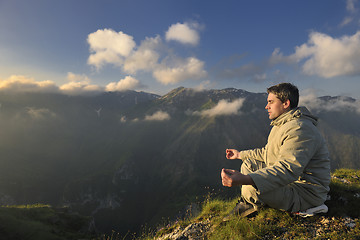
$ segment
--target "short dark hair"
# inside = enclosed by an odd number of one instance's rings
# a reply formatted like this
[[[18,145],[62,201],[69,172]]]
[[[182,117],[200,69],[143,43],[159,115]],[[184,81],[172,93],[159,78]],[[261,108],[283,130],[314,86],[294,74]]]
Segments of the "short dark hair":
[[[291,101],[290,102],[290,109],[296,108],[298,106],[299,100],[299,91],[297,87],[290,83],[281,83],[267,88],[267,93],[272,93],[278,97],[283,103],[287,100]]]

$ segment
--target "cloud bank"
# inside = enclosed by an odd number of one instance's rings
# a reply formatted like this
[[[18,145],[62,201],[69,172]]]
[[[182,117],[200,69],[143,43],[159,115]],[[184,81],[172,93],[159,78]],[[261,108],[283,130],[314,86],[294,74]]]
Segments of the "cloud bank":
[[[360,114],[360,100],[350,99],[347,97],[343,97],[323,98],[318,98],[315,93],[310,91],[310,92],[300,97],[299,105],[301,105],[305,106],[310,110],[314,112],[328,111],[337,112],[347,111],[354,112],[358,114]]]
[[[49,80],[45,81],[36,81],[32,78],[29,78],[25,76],[19,75],[13,75],[6,79],[0,79],[0,91],[21,92],[54,92],[58,91],[58,88],[54,82]]]
[[[59,87],[59,90],[65,93],[66,94],[72,95],[87,94],[96,93],[100,92],[104,90],[103,88],[97,85],[91,84],[91,80],[85,75],[79,75],[69,72],[67,76],[67,79],[69,82]]]
[[[140,83],[140,81],[130,76],[127,76],[117,82],[112,82],[107,84],[105,88],[91,83],[91,79],[87,76],[83,74],[76,74],[68,72],[66,79],[67,83],[60,86],[58,86],[52,81],[36,81],[35,79],[20,75],[13,75],[6,79],[0,79],[0,91],[15,92],[56,92],[63,93],[69,95],[80,95],[97,94],[105,91],[118,92],[129,90],[134,90],[140,88],[145,88],[146,86]]]

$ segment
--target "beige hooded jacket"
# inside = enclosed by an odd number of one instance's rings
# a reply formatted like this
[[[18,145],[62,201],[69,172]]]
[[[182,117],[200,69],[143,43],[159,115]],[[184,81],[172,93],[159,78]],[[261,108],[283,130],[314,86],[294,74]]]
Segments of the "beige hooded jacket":
[[[244,160],[249,158],[262,161],[266,164],[266,167],[249,174],[255,183],[259,194],[266,193],[273,190],[290,184],[298,193],[302,199],[310,203],[318,203],[322,204],[326,199],[329,190],[330,176],[330,166],[329,153],[325,142],[316,126],[317,122],[317,118],[311,115],[309,111],[304,107],[300,107],[291,110],[281,115],[271,122],[272,129],[269,135],[267,145],[263,148],[259,149],[240,151],[240,158]]]

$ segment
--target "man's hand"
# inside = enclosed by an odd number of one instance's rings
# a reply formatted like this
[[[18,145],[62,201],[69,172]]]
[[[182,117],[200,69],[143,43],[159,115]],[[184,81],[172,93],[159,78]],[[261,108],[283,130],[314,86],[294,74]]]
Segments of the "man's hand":
[[[230,169],[222,169],[221,174],[222,182],[223,186],[230,187],[241,185],[251,185],[255,186],[255,184],[252,179],[249,175],[245,175],[241,173],[238,171]]]
[[[221,174],[222,182],[223,186],[230,187],[241,185],[241,180],[244,175],[239,172],[235,170],[229,169],[222,169]]]
[[[239,159],[239,152],[237,150],[233,149],[226,149],[226,158],[229,159]]]

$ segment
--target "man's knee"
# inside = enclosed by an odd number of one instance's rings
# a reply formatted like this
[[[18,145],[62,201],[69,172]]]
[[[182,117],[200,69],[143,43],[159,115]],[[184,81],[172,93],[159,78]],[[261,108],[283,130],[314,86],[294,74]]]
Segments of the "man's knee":
[[[248,159],[244,159],[240,169],[240,172],[244,174],[248,174],[256,171],[264,167],[264,162],[256,161],[258,160]]]
[[[257,190],[252,186],[250,185],[243,185],[241,191],[241,195],[242,197],[245,201],[254,205],[258,205],[261,204]]]
[[[295,191],[292,187],[288,186],[281,187],[273,190],[269,192],[261,194],[258,196],[261,201],[270,207],[282,210],[294,212],[301,210],[301,199],[297,191]]]
[[[247,160],[244,160],[241,166],[240,171],[243,174],[248,174],[253,172],[252,168],[251,167],[251,163],[249,159],[245,159]]]

